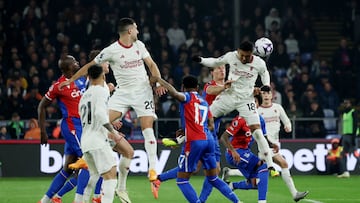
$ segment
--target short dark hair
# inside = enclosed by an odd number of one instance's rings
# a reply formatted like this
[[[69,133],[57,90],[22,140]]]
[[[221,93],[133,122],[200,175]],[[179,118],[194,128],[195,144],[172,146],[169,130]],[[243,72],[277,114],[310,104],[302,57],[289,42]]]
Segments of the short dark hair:
[[[58,66],[59,66],[62,73],[66,73],[70,71],[70,65],[73,64],[73,60],[75,59],[74,57],[70,55],[66,55],[66,56],[61,57],[58,62]]]
[[[197,88],[198,86],[198,80],[195,76],[189,75],[190,76],[185,76],[183,79],[183,87],[188,89],[191,88]]]
[[[247,51],[253,51],[254,47],[253,43],[249,41],[244,41],[240,44],[239,48],[240,50]]]
[[[268,86],[266,85],[264,86],[263,86],[259,89],[262,91],[266,92],[270,92],[271,90],[272,89]]]
[[[119,20],[118,27],[118,32],[120,33],[124,32],[128,30],[128,26],[131,25],[132,25],[136,22],[131,18],[122,18]]]
[[[90,79],[97,79],[103,72],[103,68],[101,66],[97,65],[95,65],[91,66],[88,70],[88,75]]]

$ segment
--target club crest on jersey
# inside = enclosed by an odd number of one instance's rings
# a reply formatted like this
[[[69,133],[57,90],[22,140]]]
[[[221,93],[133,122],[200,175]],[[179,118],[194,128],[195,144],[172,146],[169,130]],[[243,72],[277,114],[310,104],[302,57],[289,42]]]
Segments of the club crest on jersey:
[[[120,58],[125,58],[125,56],[123,55],[121,55]]]
[[[139,56],[139,50],[138,50],[136,52]]]
[[[234,122],[233,120],[233,125],[234,127],[238,126],[238,121],[236,119]]]
[[[250,66],[250,71],[253,71],[254,67]]]

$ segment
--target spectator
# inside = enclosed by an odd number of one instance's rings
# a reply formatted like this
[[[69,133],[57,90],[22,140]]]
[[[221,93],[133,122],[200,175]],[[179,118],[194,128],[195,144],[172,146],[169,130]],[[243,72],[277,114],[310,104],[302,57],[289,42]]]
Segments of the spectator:
[[[344,170],[343,166],[345,165],[342,162],[344,161],[342,155],[343,148],[344,147],[340,146],[340,140],[336,138],[335,138],[331,140],[331,149],[328,150],[328,153],[326,157],[326,168],[327,174],[336,174],[338,175],[343,174]]]
[[[276,50],[275,52],[271,54],[268,63],[270,65],[268,65],[270,69],[276,71],[274,72],[277,76],[276,80],[277,79],[286,74],[286,71],[290,64],[290,62],[288,54],[286,52],[286,47],[284,46],[285,45],[281,43],[277,45]]]
[[[179,23],[177,21],[173,21],[172,23],[172,27],[167,30],[166,35],[167,36],[169,40],[169,44],[172,46],[173,52],[176,56],[177,55],[177,51],[181,44],[185,43],[186,41],[186,37],[185,33],[183,29],[179,27]]]
[[[3,109],[5,113],[5,117],[6,119],[10,119],[13,112],[13,111],[17,111],[21,112],[23,109],[24,104],[22,95],[21,94],[19,89],[17,88],[13,88],[11,91],[11,95],[6,99],[5,103],[7,103],[7,109]]]
[[[258,6],[254,9],[254,16],[253,14],[252,19],[254,19],[254,21],[253,25],[256,26],[261,25],[259,26],[263,27],[265,26],[264,21],[265,16],[264,16],[262,7]]]
[[[291,61],[290,66],[287,70],[286,73],[286,75],[290,82],[294,80],[298,80],[300,78],[301,72],[301,71],[297,63],[295,62],[297,61]]]
[[[317,101],[312,101],[310,105],[310,110],[308,113],[304,114],[304,117],[312,118],[317,119],[312,121],[306,122],[307,131],[306,132],[308,136],[309,134],[309,138],[325,138],[326,131],[324,126],[322,118],[324,118],[324,113],[322,108]]]
[[[205,47],[204,46],[202,39],[198,37],[198,35],[197,30],[193,29],[190,32],[190,37],[188,37],[185,43],[186,43],[187,48],[191,47],[194,43],[195,44],[201,47]]]
[[[298,41],[295,37],[294,33],[289,33],[289,35],[284,41],[285,46],[286,44],[286,51],[288,55],[290,60],[291,60],[295,59],[295,55],[299,54],[299,48]]]
[[[11,139],[11,138],[8,132],[7,131],[7,127],[5,126],[1,126],[0,129],[0,140],[4,140]]]
[[[30,0],[29,4],[24,8],[23,13],[23,17],[27,16],[29,12],[33,12],[36,16],[37,18],[41,18],[41,10],[37,5],[36,0]]]
[[[198,79],[199,85],[199,89],[203,89],[203,86],[208,82],[212,80],[212,78],[208,67],[202,67],[200,73],[201,74],[197,77]]]
[[[30,118],[29,124],[29,128],[26,132],[24,138],[24,139],[33,140],[40,140],[40,129],[38,125],[38,123],[36,119],[32,118],[31,120]]]
[[[313,52],[317,50],[317,39],[313,32],[309,29],[311,28],[305,28],[300,39],[299,40],[299,47],[301,55],[301,60],[302,64],[306,64],[311,63],[311,61],[313,57]]]
[[[37,107],[42,98],[42,96],[39,92],[39,89],[35,87],[33,88],[31,88],[28,93],[24,96],[24,103],[23,107],[22,116],[24,119],[28,119],[37,117]]]
[[[331,109],[335,112],[337,112],[338,107],[340,102],[339,103],[339,98],[337,93],[333,88],[330,82],[328,81],[327,81],[323,83],[323,90],[324,91],[320,92],[320,98],[321,106],[324,108]]]
[[[19,91],[22,97],[23,96],[27,93],[26,92],[28,87],[28,82],[24,76],[23,77],[19,71],[15,71],[8,79],[6,82],[6,83],[8,94],[9,97],[11,95],[13,90],[15,89]]]
[[[11,119],[7,125],[7,128],[10,135],[11,139],[22,139],[24,135],[24,127],[25,129],[24,121],[21,121],[20,118],[19,114],[16,112],[15,111],[12,115]]]
[[[304,94],[308,85],[311,84],[312,84],[310,80],[309,74],[307,73],[302,72],[299,78],[295,78],[295,79],[291,81],[294,88],[295,94],[300,96]]]
[[[265,17],[265,23],[264,23],[266,31],[267,30],[271,30],[271,25],[274,21],[277,22],[278,25],[281,25],[281,18],[279,16],[279,11],[275,8],[271,8],[268,16]]]
[[[291,7],[287,7],[286,10],[284,17],[282,19],[282,23],[283,23],[281,27],[282,27],[282,33],[284,37],[288,37],[292,32],[294,35],[295,38],[295,34],[298,33],[298,19],[295,13],[294,14],[294,9]]]
[[[311,103],[314,101],[319,101],[318,94],[315,89],[313,84],[311,83],[306,85],[306,89],[303,93],[300,99],[300,105],[303,109],[303,114],[309,115],[309,114],[311,110]]]

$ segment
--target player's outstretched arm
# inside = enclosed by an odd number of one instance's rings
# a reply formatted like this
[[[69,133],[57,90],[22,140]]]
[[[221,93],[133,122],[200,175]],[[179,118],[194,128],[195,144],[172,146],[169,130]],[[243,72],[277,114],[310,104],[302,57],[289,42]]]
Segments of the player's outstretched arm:
[[[41,138],[40,142],[43,146],[44,143],[45,147],[48,141],[48,136],[46,132],[46,124],[45,120],[46,114],[46,107],[50,105],[51,103],[52,102],[45,97],[43,97],[39,104],[37,109],[38,117],[39,126],[40,130]]]
[[[88,70],[91,66],[96,65],[95,61],[93,59],[92,61],[88,63],[82,67],[70,78],[68,78],[70,79],[59,84],[59,89],[61,89],[65,86],[69,85],[74,81],[80,77],[82,76],[86,76]]]
[[[180,92],[179,92],[170,84],[161,78],[159,77],[152,76],[151,78],[150,76],[150,81],[151,83],[155,83],[157,82],[162,86],[167,89],[170,95],[176,99],[181,102],[185,101],[185,95]]]
[[[231,143],[229,137],[233,135],[230,134],[226,131],[225,130],[221,136],[221,141],[228,150],[231,151],[231,154],[235,162],[235,163],[239,163],[240,161],[240,156],[234,148]]]
[[[216,67],[227,64],[226,57],[226,55],[222,56],[223,57],[215,58],[211,57],[205,58],[198,55],[194,55],[192,58],[193,61],[197,63],[199,63],[205,66],[210,67]]]
[[[153,60],[151,57],[148,57],[144,59],[144,61],[148,67],[150,71],[152,76],[158,77],[161,78],[161,75],[157,65]],[[165,94],[167,90],[158,83],[156,85],[155,93],[159,96],[161,96]]]
[[[108,137],[114,141],[116,143],[117,143],[124,137],[120,135],[119,132],[114,129],[110,123],[107,123],[103,125],[108,131],[109,133],[108,132]]]

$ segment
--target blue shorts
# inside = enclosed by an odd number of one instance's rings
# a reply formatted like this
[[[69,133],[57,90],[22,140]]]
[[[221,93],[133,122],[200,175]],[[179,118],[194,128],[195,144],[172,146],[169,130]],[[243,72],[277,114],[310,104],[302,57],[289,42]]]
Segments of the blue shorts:
[[[80,147],[80,143],[82,130],[81,122],[80,118],[76,118],[72,117],[73,118],[67,118],[62,120],[61,125],[61,132],[65,140],[64,153],[66,155],[77,155],[75,156],[80,157],[83,155]]]
[[[238,149],[236,150],[239,154],[241,159],[240,163],[236,164],[233,159],[233,158],[229,152],[226,152],[226,159],[228,163],[235,167],[239,169],[245,178],[246,177],[247,179],[256,178],[257,176],[257,165],[260,160],[256,155],[252,153],[250,149]]]
[[[214,169],[216,168],[216,161],[214,151],[214,143],[212,139],[210,140],[202,140],[192,141],[188,144],[190,144],[190,152],[187,154],[185,154],[184,147],[186,145],[183,145],[183,148],[181,153],[178,159],[178,164],[179,172],[192,172],[196,171],[198,162],[199,160],[202,162],[203,168],[207,170]]]
[[[222,117],[221,117],[214,119],[214,131],[213,136],[214,134],[215,150],[215,154],[216,162],[220,162],[221,156],[221,151],[219,143],[219,137],[218,137],[221,120]]]
[[[220,162],[221,156],[221,151],[219,143],[219,140],[217,139],[215,140],[214,141],[214,151],[216,162]]]

